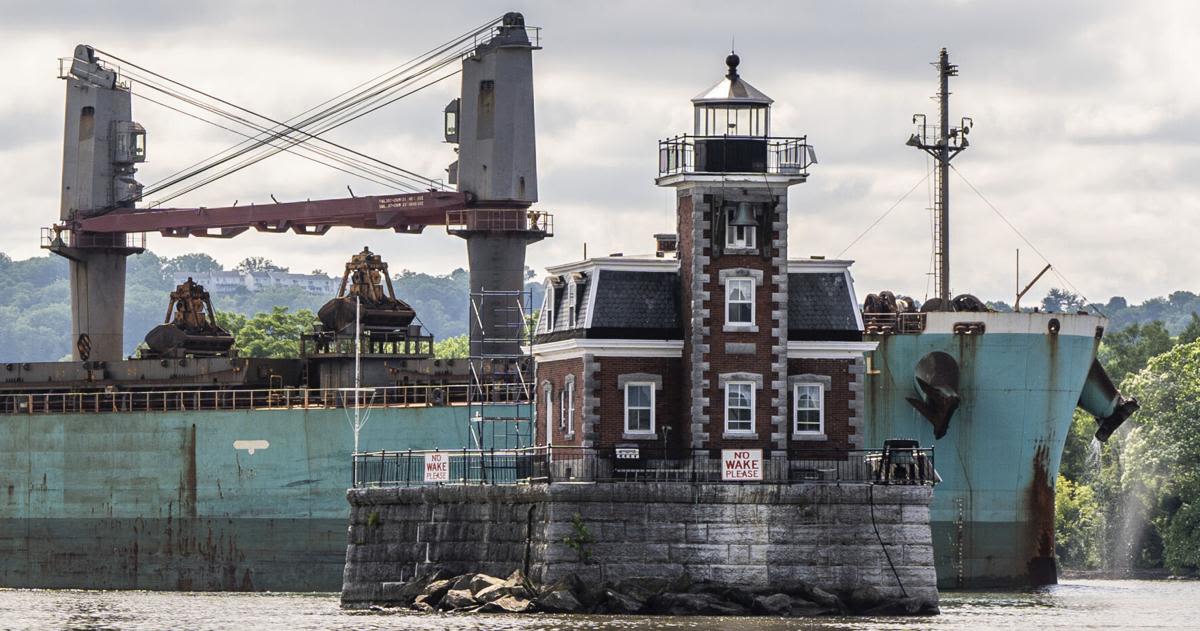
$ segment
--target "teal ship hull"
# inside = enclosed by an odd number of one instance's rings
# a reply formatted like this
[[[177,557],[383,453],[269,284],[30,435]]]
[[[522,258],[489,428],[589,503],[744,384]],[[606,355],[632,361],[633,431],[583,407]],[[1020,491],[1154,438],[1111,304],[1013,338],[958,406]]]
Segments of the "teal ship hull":
[[[348,409],[247,410],[232,411],[0,415],[0,586],[38,588],[210,590],[335,591],[341,588],[348,511],[344,493],[351,484],[351,456],[354,440]],[[465,406],[423,407],[375,407],[360,435],[360,449],[459,448],[471,444]]]
[[[921,332],[867,336],[879,345],[872,355],[866,386],[865,445],[879,446],[888,438],[916,438],[923,447],[934,446],[936,469],[942,480],[936,488],[931,513],[939,588],[971,588],[1041,584],[1054,581],[1054,486],[1071,421],[1094,359],[1105,322],[1104,318],[1074,314],[948,312],[919,314],[926,319]],[[957,362],[959,403],[941,438],[935,438],[935,427],[908,399],[921,397],[915,382],[918,361],[934,351],[947,354]]]

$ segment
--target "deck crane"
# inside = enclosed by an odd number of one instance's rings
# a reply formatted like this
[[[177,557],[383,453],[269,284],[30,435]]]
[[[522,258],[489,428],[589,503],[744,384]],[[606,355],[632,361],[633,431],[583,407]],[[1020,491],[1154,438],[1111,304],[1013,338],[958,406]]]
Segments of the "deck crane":
[[[248,230],[321,236],[334,227],[389,229],[399,233],[421,233],[426,226],[442,226],[467,241],[471,291],[519,291],[524,283],[525,246],[553,234],[552,215],[529,209],[537,200],[536,147],[534,128],[532,51],[540,49],[538,29],[526,26],[521,13],[508,13],[443,45],[379,81],[363,85],[285,123],[268,118],[196,90],[185,93],[179,83],[127,62],[124,70],[112,67],[96,54],[119,60],[116,56],[81,44],[59,74],[67,83],[61,221],[43,232],[43,247],[69,259],[74,359],[100,361],[122,359],[126,256],[143,251],[145,232],[170,237],[233,237]],[[431,72],[461,62],[461,77],[461,96],[445,107],[445,141],[458,144],[458,160],[448,168],[453,189],[322,138],[321,134],[438,81]],[[239,206],[186,208],[136,207],[145,195],[173,190],[187,192],[285,150],[370,180],[413,191],[394,194]],[[135,179],[136,164],[146,161],[146,130],[132,120],[130,80],[178,97],[250,130],[243,143],[146,188]],[[487,313],[470,323],[483,331],[502,325]]]

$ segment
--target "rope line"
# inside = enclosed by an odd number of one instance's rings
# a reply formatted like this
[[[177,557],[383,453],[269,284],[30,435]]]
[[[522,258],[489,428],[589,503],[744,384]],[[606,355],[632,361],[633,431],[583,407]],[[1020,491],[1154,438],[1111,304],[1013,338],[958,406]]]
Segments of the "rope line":
[[[848,251],[861,239],[881,222],[896,208],[914,191],[919,187],[932,175],[932,169],[925,176],[918,181],[882,214],[851,242],[837,254],[835,258],[839,258]]]
[[[1086,296],[1060,272],[1057,268],[1007,217],[951,163],[950,167],[961,180],[1030,248],[1050,267],[1052,272],[1080,298],[1087,306],[1089,302]],[[1098,308],[1092,307],[1098,312]]]

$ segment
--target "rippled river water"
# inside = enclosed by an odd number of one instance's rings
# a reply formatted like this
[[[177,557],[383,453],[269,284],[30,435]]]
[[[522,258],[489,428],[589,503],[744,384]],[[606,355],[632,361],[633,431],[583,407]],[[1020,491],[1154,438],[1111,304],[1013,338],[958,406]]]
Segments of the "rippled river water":
[[[0,590],[0,629],[246,629],[257,631],[280,629],[389,629],[408,630],[483,629],[515,630],[550,629],[571,630],[734,629],[738,631],[761,631],[791,629],[936,629],[981,631],[985,629],[1200,629],[1200,581],[1146,581],[1078,580],[1035,591],[999,593],[978,592],[942,594],[942,615],[929,618],[836,618],[802,619],[682,617],[534,616],[490,615],[456,616],[341,611],[336,594],[261,594]]]

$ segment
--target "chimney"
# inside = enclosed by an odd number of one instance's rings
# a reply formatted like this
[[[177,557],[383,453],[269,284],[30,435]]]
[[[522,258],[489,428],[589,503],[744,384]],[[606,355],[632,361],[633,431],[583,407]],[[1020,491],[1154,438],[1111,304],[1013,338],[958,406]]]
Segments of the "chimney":
[[[677,234],[669,233],[654,234],[656,245],[655,256],[662,259],[668,253],[677,253],[678,239]]]

